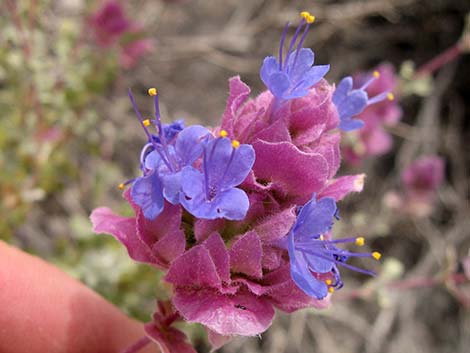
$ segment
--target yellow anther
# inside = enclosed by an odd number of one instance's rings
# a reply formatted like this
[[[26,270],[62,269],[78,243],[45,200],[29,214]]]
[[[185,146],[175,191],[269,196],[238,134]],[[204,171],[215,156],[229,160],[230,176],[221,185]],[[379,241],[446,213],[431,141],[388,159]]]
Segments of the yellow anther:
[[[333,287],[329,287],[328,290],[328,291],[330,294],[334,293],[335,289]]]
[[[393,92],[392,94],[391,92],[387,94],[387,98],[389,101],[393,101],[395,98],[393,94]]]
[[[226,130],[220,130],[219,135],[219,136],[223,138],[226,137],[227,137],[228,134]]]
[[[319,238],[322,242],[324,240],[324,236],[322,235],[321,234]]]
[[[146,127],[148,127],[151,123],[149,119],[147,119],[143,121],[143,125]]]
[[[365,244],[365,240],[364,237],[358,237],[357,239],[356,237],[355,244],[358,246],[363,246]]]
[[[125,184],[124,183],[120,183],[118,186],[120,190],[123,190],[125,188]]]
[[[380,76],[380,75],[379,71],[374,71],[373,74],[374,77],[378,79]]]
[[[303,11],[300,13],[300,17],[306,20],[307,20],[307,19],[310,15],[311,14],[307,11]]]
[[[156,96],[157,94],[157,89],[155,88],[149,88],[148,90],[148,94],[151,96]]]
[[[331,279],[327,279],[326,281],[325,279],[325,284],[329,286],[332,284],[332,280]]]
[[[236,148],[240,147],[240,142],[237,140],[232,140],[232,147],[236,149]]]
[[[306,18],[306,22],[309,24],[311,24],[315,21],[315,17],[316,16],[310,15]]]
[[[379,260],[381,257],[382,256],[381,253],[377,252],[374,252],[371,254],[374,259]]]

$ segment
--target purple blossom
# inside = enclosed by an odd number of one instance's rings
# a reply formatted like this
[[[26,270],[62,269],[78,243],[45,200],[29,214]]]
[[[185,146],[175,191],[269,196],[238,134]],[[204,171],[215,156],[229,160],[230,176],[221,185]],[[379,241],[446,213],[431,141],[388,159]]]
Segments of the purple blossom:
[[[210,132],[204,127],[197,125],[182,129],[183,123],[178,121],[164,127],[161,123],[159,108],[158,94],[155,89],[150,89],[149,94],[154,97],[155,111],[155,119],[143,119],[129,90],[129,96],[136,114],[148,138],[148,142],[143,148],[141,154],[141,168],[144,175],[134,180],[131,191],[131,197],[136,204],[141,207],[144,215],[148,219],[155,219],[164,208],[164,199],[173,204],[179,204],[181,184],[182,169],[194,163],[200,156],[203,150],[202,146]],[[159,135],[153,136],[147,128],[154,123]]]
[[[366,88],[377,79],[380,75],[378,71],[374,71],[373,76],[368,80],[359,88],[354,88],[353,78],[349,76],[342,79],[333,94],[332,100],[337,109],[340,121],[339,128],[344,131],[351,131],[359,129],[364,126],[364,121],[359,119],[352,119],[363,111],[368,106],[380,102],[386,99],[393,100],[393,95],[389,92],[383,92],[371,98],[369,98]]]
[[[307,48],[301,48],[304,41],[310,25],[314,21],[314,17],[304,11],[301,15],[302,19],[290,43],[285,60],[283,62],[283,50],[289,24],[288,22],[280,40],[279,55],[279,59],[273,56],[269,56],[264,59],[260,72],[261,79],[275,97],[280,100],[287,100],[302,97],[308,94],[309,88],[318,83],[329,70],[330,65],[320,65],[314,66],[314,54],[312,50]],[[305,27],[295,50],[294,48],[303,26]]]
[[[437,189],[442,183],[444,175],[444,163],[441,157],[432,155],[432,156],[421,157],[415,161],[404,170],[401,176],[401,179],[407,193],[416,197],[428,198],[429,196],[434,194]]]
[[[98,44],[104,47],[110,46],[116,42],[122,34],[129,30],[131,24],[125,16],[124,11],[120,3],[116,1],[106,1],[91,19],[91,24],[94,29]]]
[[[343,157],[350,165],[357,165],[366,158],[372,156],[376,156],[384,154],[390,150],[393,144],[393,137],[386,131],[385,127],[396,125],[402,115],[402,111],[397,101],[387,99],[366,108],[356,118],[364,121],[364,127],[354,133],[348,134],[342,144]],[[377,79],[366,88],[368,96],[374,96],[386,91],[391,92],[395,92],[398,83],[398,79],[393,66],[387,63],[382,63],[375,69],[381,76]],[[361,86],[370,79],[372,73],[360,73],[354,76],[355,85]]]
[[[231,141],[225,137],[220,137],[209,142],[203,147],[202,172],[192,167],[185,167],[182,171],[182,194],[180,198],[181,203],[190,213],[199,218],[208,219],[225,218],[231,220],[240,220],[244,218],[249,208],[249,202],[248,197],[244,191],[236,187],[244,181],[253,166],[255,158],[254,150],[250,145],[244,144],[240,145],[238,141]]]
[[[371,271],[361,269],[345,263],[350,256],[362,257],[368,257],[379,259],[381,255],[377,252],[369,253],[355,253],[337,248],[334,244],[354,242],[358,245],[363,245],[363,238],[348,238],[336,240],[330,240],[328,234],[332,227],[334,218],[337,218],[338,211],[334,198],[325,197],[317,201],[314,194],[312,199],[303,206],[292,229],[283,241],[287,241],[287,248],[289,254],[292,278],[299,288],[309,295],[318,299],[322,299],[343,285],[337,265],[339,265],[365,274],[374,275]]]
[[[179,132],[173,144],[163,143],[159,146],[159,150],[154,149],[155,147],[151,144],[149,147],[154,150],[146,156],[144,161],[145,169],[150,170],[155,170],[158,174],[162,182],[163,191],[163,195],[167,201],[173,204],[180,204],[180,199],[181,181],[183,168],[191,165],[201,156],[206,137],[211,136],[209,130],[199,125],[195,125],[186,128]]]

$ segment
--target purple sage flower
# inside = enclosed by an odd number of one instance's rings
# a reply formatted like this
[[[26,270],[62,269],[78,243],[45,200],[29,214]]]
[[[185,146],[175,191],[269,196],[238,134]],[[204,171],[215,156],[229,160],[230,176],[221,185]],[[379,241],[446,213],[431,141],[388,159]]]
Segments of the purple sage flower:
[[[354,88],[353,78],[349,76],[342,79],[336,88],[333,94],[332,100],[337,109],[340,121],[339,128],[344,131],[351,131],[359,129],[364,126],[364,121],[359,119],[354,119],[352,118],[364,111],[367,106],[380,102],[386,99],[393,100],[395,96],[390,92],[383,92],[371,98],[370,99],[366,90],[368,86],[381,76],[378,71],[374,71],[372,77],[365,82],[361,87]]]
[[[235,187],[243,182],[252,168],[255,158],[255,152],[249,144],[241,144],[237,141],[226,138],[226,131],[220,131],[222,136],[209,142],[203,147],[202,172],[192,167],[185,167],[182,171],[182,194],[180,198],[181,203],[190,213],[199,218],[208,219],[225,218],[231,220],[240,220],[244,218],[250,205],[247,194],[242,190]]]
[[[312,50],[307,48],[301,48],[307,34],[309,27],[313,23],[315,18],[307,12],[301,12],[302,19],[289,45],[285,59],[283,60],[283,48],[289,26],[289,22],[286,25],[280,41],[279,54],[279,60],[273,56],[269,56],[264,59],[260,72],[261,79],[274,96],[279,100],[285,100],[302,97],[308,94],[309,88],[318,83],[329,70],[330,65],[320,65],[314,66],[314,54]],[[294,47],[300,35],[300,39],[295,50]],[[302,35],[299,34],[304,26]]]
[[[141,168],[143,176],[132,181],[131,197],[136,204],[141,207],[144,215],[148,219],[155,219],[164,208],[164,199],[173,204],[179,204],[180,197],[182,170],[185,166],[189,166],[199,158],[203,150],[203,144],[211,134],[206,128],[198,125],[183,128],[184,124],[178,121],[164,127],[161,122],[157,89],[150,88],[148,94],[154,97],[155,111],[155,119],[143,119],[129,90],[129,96],[136,114],[148,138],[148,142],[143,148],[141,154]],[[154,136],[149,132],[148,127],[153,124],[158,129],[158,136]]]
[[[363,237],[330,240],[328,234],[332,227],[334,218],[338,218],[338,211],[334,198],[325,197],[317,201],[315,193],[311,200],[304,205],[299,213],[296,221],[286,239],[290,262],[292,278],[299,288],[310,296],[319,299],[326,297],[328,293],[332,293],[336,289],[340,289],[343,285],[337,265],[367,274],[374,275],[372,271],[364,270],[345,263],[350,256],[380,259],[381,254],[377,252],[367,253],[356,253],[337,248],[334,244],[352,242],[360,246],[364,244]]]

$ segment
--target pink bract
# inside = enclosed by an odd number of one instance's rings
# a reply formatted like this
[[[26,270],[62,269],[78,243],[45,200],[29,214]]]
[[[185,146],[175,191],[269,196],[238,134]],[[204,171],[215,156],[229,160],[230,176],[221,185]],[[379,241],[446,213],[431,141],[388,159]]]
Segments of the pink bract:
[[[93,231],[97,233],[104,233],[111,234],[127,248],[130,257],[136,261],[151,264],[163,268],[168,268],[170,262],[176,258],[184,252],[186,243],[184,232],[180,229],[181,219],[181,208],[170,204],[166,205],[164,211],[153,221],[148,220],[143,217],[141,210],[134,204],[130,200],[128,191],[124,195],[133,207],[135,212],[135,217],[123,217],[115,214],[108,208],[103,207],[95,209],[90,216],[93,226]]]

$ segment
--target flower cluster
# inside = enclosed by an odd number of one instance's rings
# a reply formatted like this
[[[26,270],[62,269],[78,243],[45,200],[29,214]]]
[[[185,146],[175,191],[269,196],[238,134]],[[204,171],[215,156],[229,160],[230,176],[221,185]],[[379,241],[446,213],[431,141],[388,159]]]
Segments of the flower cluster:
[[[336,177],[341,159],[340,151],[341,129],[350,126],[351,118],[361,109],[348,107],[356,105],[358,93],[363,97],[364,87],[353,91],[347,78],[336,88],[324,79],[329,65],[313,66],[313,51],[301,47],[308,28],[315,18],[304,11],[300,22],[283,60],[283,48],[288,26],[282,35],[279,58],[267,57],[259,74],[269,89],[253,99],[249,98],[250,89],[238,76],[229,80],[230,92],[220,126],[210,129],[198,125],[186,127],[180,121],[167,125],[162,124],[158,106],[158,92],[152,87],[148,92],[155,102],[155,117],[147,119],[142,118],[131,94],[130,99],[148,139],[140,155],[141,176],[122,184],[124,196],[136,212],[134,217],[120,217],[107,208],[96,208],[91,217],[96,232],[110,233],[123,243],[134,260],[154,265],[167,272],[163,279],[174,287],[171,301],[178,316],[187,321],[203,324],[208,330],[210,341],[217,346],[224,342],[224,336],[260,334],[268,328],[273,320],[275,307],[288,313],[306,307],[325,308],[329,303],[330,294],[343,286],[339,269],[343,267],[370,275],[374,272],[355,267],[347,262],[350,257],[365,257],[378,260],[381,255],[377,252],[356,253],[337,247],[349,243],[364,246],[363,237],[332,239],[331,228],[339,216],[336,203],[350,193],[362,191],[365,174]],[[161,324],[155,324],[149,334],[162,347],[170,347],[171,343],[154,330]],[[366,96],[362,107],[375,102]]]
[[[129,68],[135,65],[139,59],[153,48],[151,40],[144,38],[144,33],[140,25],[129,20],[126,16],[123,8],[119,1],[108,0],[90,17],[90,25],[93,30],[95,39],[98,45],[104,48],[108,48],[112,46],[118,45],[120,50],[120,63],[125,68]]]
[[[360,87],[353,90],[357,96],[357,102],[349,107],[357,115],[355,119],[347,119],[347,127],[350,131],[356,128],[361,128],[361,129],[348,134],[342,143],[342,150],[344,159],[350,164],[357,165],[361,163],[365,158],[385,154],[392,148],[392,138],[389,133],[384,130],[388,126],[393,126],[397,124],[401,118],[402,112],[400,106],[396,101],[392,92],[396,89],[397,83],[397,78],[393,67],[389,64],[381,64],[371,73],[364,73],[356,75],[354,85]],[[375,102],[375,104],[366,107],[364,103],[367,99],[367,95],[373,96],[368,102]],[[353,87],[352,80],[350,77],[348,82],[345,83],[345,90]]]

